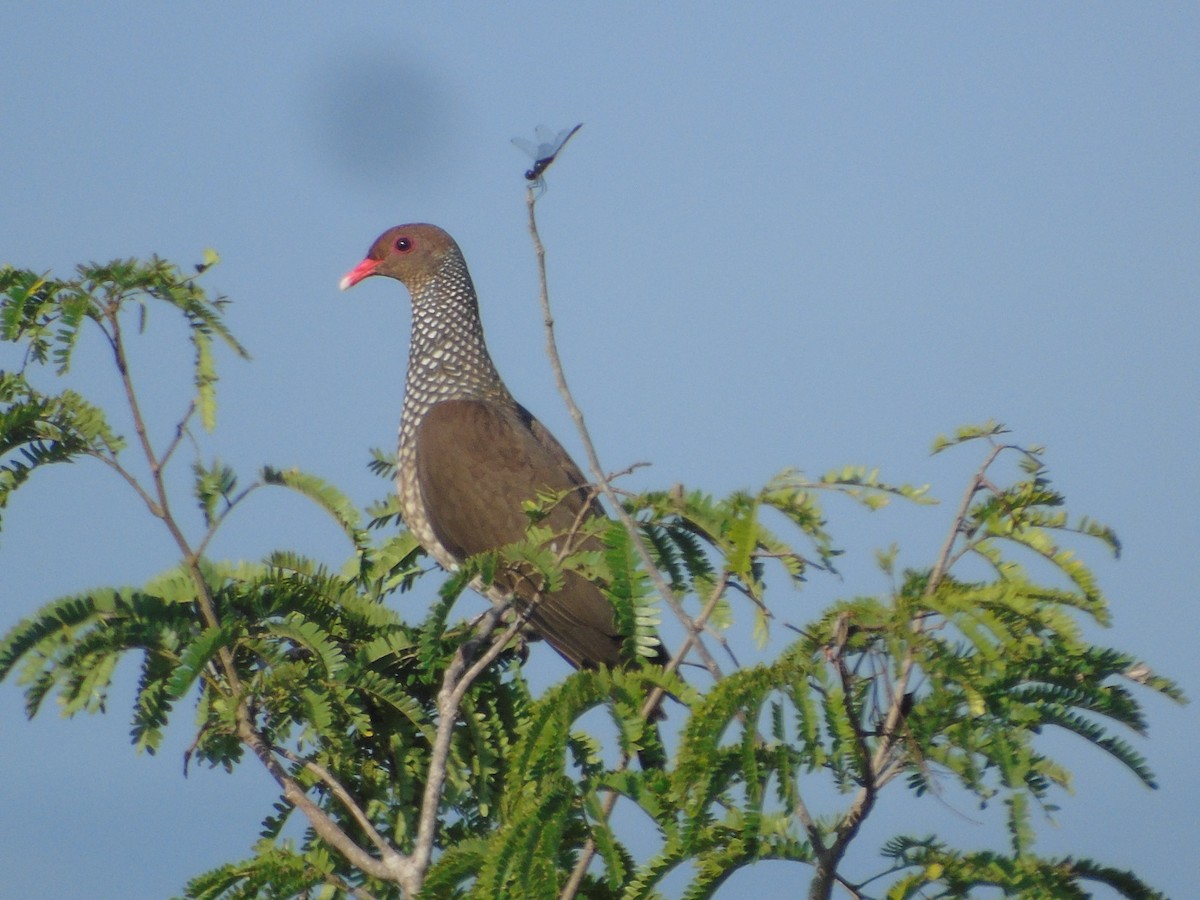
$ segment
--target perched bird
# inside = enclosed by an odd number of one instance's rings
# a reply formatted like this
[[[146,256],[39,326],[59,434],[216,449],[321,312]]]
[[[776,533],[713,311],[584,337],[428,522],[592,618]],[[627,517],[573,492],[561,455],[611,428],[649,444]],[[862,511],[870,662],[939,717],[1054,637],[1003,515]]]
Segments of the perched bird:
[[[496,369],[486,346],[473,285],[461,249],[443,229],[425,223],[391,227],[375,241],[365,259],[341,280],[343,291],[370,276],[383,275],[399,280],[409,289],[412,305],[411,343],[398,444],[397,487],[403,519],[425,549],[449,571],[468,557],[524,539],[530,522],[522,504],[548,492],[562,497],[541,520],[558,535],[573,535],[584,518],[605,515],[581,471],[551,433],[513,398]],[[529,617],[529,624],[563,657],[578,669],[620,665],[633,657],[621,650],[627,636],[620,634],[611,603],[595,584],[569,571],[560,590],[542,595],[529,579],[511,571],[499,573],[490,594],[494,600],[512,594]],[[660,646],[655,662],[666,663],[667,653]]]

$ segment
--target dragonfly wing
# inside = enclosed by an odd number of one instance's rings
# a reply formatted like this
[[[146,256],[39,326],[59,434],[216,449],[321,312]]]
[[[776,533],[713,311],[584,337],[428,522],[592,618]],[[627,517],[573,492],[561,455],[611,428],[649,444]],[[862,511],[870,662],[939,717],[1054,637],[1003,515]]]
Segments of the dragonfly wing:
[[[533,167],[524,174],[529,181],[540,181],[542,173],[551,165],[567,141],[582,127],[582,122],[572,127],[554,134],[545,125],[538,125],[535,130],[537,143],[523,138],[516,137],[512,138],[512,143],[531,157],[534,161]]]
[[[557,135],[551,129],[544,125],[538,125],[535,129],[535,133],[538,144],[538,152],[541,157],[553,155],[557,149]]]
[[[574,134],[582,127],[582,122],[575,126],[561,131],[554,137],[553,148],[553,154],[557,155]]]
[[[511,142],[536,161],[539,157],[540,149],[538,145],[524,138],[514,137]]]

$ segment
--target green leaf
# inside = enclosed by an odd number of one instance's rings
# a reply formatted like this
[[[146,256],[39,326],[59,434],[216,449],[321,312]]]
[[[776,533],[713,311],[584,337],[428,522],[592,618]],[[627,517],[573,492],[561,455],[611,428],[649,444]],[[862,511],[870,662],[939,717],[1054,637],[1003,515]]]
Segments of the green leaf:
[[[204,516],[205,524],[211,527],[218,516],[218,506],[223,500],[226,510],[232,505],[232,493],[236,489],[237,481],[236,475],[230,467],[221,464],[219,460],[215,460],[210,468],[197,461],[193,464],[194,482],[194,492]]]
[[[951,447],[968,442],[983,439],[988,439],[1009,433],[1008,428],[993,420],[988,420],[981,425],[963,426],[957,429],[952,436],[939,435],[933,443],[931,453],[935,455]]]
[[[221,647],[229,645],[236,633],[236,627],[231,623],[215,628],[209,628],[200,633],[197,638],[188,645],[166,684],[166,695],[174,700],[178,700],[186,694]]]
[[[261,479],[267,484],[284,486],[310,499],[329,514],[342,529],[354,545],[360,557],[360,565],[368,566],[371,554],[371,543],[366,533],[360,526],[360,517],[358,511],[347,497],[338,489],[324,480],[296,469],[281,470],[269,466],[262,468]]]

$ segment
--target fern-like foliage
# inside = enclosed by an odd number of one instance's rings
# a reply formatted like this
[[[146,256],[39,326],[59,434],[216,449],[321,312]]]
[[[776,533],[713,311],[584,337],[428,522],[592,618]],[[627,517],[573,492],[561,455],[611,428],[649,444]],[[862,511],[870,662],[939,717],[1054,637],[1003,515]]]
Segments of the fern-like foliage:
[[[158,259],[83,266],[67,281],[9,268],[0,270],[0,338],[22,348],[20,369],[0,374],[0,507],[38,468],[92,457],[126,480],[177,541],[181,563],[142,586],[90,590],[52,600],[0,638],[0,677],[20,682],[31,717],[53,696],[65,716],[108,710],[113,671],[128,656],[139,662],[130,733],[137,750],[156,753],[181,704],[194,710],[188,761],[229,769],[249,761],[262,766],[282,790],[249,857],[198,876],[185,887],[188,898],[399,896],[422,882],[427,896],[654,898],[672,873],[688,871],[685,898],[710,898],[737,870],[761,860],[786,860],[805,868],[813,897],[831,897],[835,885],[890,897],[962,896],[986,888],[1021,896],[1081,897],[1096,883],[1130,897],[1158,896],[1135,875],[1088,859],[1039,857],[1036,850],[1038,815],[1053,808],[1071,776],[1036,740],[1048,728],[1070,732],[1151,787],[1155,776],[1128,737],[1145,733],[1141,690],[1183,699],[1176,685],[1126,653],[1090,642],[1085,624],[1108,624],[1108,604],[1094,575],[1074,552],[1086,540],[1120,551],[1111,528],[1069,513],[1036,448],[1008,443],[1004,426],[989,422],[938,440],[934,451],[982,447],[984,459],[946,525],[946,546],[937,558],[899,567],[899,544],[877,554],[894,587],[878,596],[848,597],[814,613],[767,662],[723,672],[707,654],[705,675],[681,677],[676,665],[739,616],[750,616],[762,645],[771,639],[773,581],[800,587],[840,561],[822,500],[834,492],[876,510],[894,498],[927,504],[925,488],[888,484],[875,470],[849,467],[814,480],[788,469],[759,489],[721,497],[679,487],[626,498],[633,527],[593,518],[557,534],[546,513],[561,497],[529,497],[527,537],[466,561],[443,582],[429,609],[414,613],[402,595],[424,572],[421,550],[389,498],[362,513],[333,485],[308,473],[265,466],[247,482],[220,460],[192,460],[193,494],[204,518],[202,533],[188,537],[171,516],[163,471],[196,414],[206,429],[215,423],[215,346],[246,355],[223,322],[224,298],[210,299],[194,278]],[[470,588],[512,584],[517,577],[552,592],[569,572],[593,580],[608,597],[631,649],[624,669],[578,672],[535,697],[524,678],[519,606],[474,622]],[[347,562],[336,570],[284,549],[256,562],[211,561],[205,550],[231,510],[266,485],[296,492],[337,523],[348,542]],[[939,837],[896,836],[883,846],[878,867],[846,864],[848,848],[886,792],[906,789],[919,797],[951,791],[1004,812],[1008,846],[965,852]],[[166,308],[183,317],[192,351],[193,394],[186,413],[158,435],[140,414],[125,354],[129,316]],[[152,479],[139,481],[103,411],[72,391],[48,392],[40,380],[69,370],[80,339],[93,326],[111,349]],[[667,668],[654,664],[664,604],[684,620],[688,640]],[[637,809],[656,841],[612,814],[616,803]],[[818,816],[807,805],[818,786],[841,805]],[[370,468],[386,478],[395,474],[391,457],[376,452]],[[650,695],[671,698],[666,726],[654,714]],[[468,668],[490,650],[491,665]],[[644,570],[646,552],[662,579]]]
[[[1122,896],[1147,900],[1164,897],[1132,873],[1106,866],[1085,858],[1046,858],[1024,853],[1008,855],[992,851],[963,852],[954,850],[932,837],[918,839],[902,837],[889,841],[882,850],[883,856],[894,860],[897,867],[913,871],[892,885],[885,896],[890,900],[905,900],[909,898],[957,898],[971,895],[973,891],[984,889],[1001,890],[1008,896],[1079,898],[1083,900],[1092,896],[1089,885],[1105,885]]]
[[[57,463],[71,462],[83,457],[114,458],[124,447],[124,440],[111,429],[104,414],[74,391],[66,390],[57,395],[46,395],[35,389],[22,373],[0,372],[0,511],[5,508],[11,495],[28,480],[35,470]]]

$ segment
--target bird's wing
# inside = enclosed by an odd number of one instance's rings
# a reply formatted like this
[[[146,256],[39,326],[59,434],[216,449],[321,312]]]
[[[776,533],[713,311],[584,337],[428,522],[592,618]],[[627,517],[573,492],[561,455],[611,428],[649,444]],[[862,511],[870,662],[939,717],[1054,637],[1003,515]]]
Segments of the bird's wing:
[[[557,533],[569,534],[580,516],[602,515],[579,469],[552,435],[524,409],[478,400],[452,400],[435,404],[422,420],[416,435],[417,476],[428,519],[437,538],[450,553],[460,559],[523,539],[530,524],[521,504],[547,490],[564,496],[549,512],[544,522]],[[567,660],[580,667],[619,663],[621,641],[611,604],[594,584],[568,571],[562,590],[542,598],[530,618],[533,625]],[[516,578],[509,585],[527,600],[532,598],[527,584]]]
[[[523,539],[530,522],[520,504],[547,490],[565,495],[546,518],[551,528],[569,529],[585,504],[591,502],[588,482],[563,448],[537,420],[521,407],[512,408],[482,400],[455,400],[436,403],[423,418],[416,436],[417,471],[422,497],[439,540],[453,555],[463,558]],[[598,507],[591,507],[587,514],[602,514]]]

